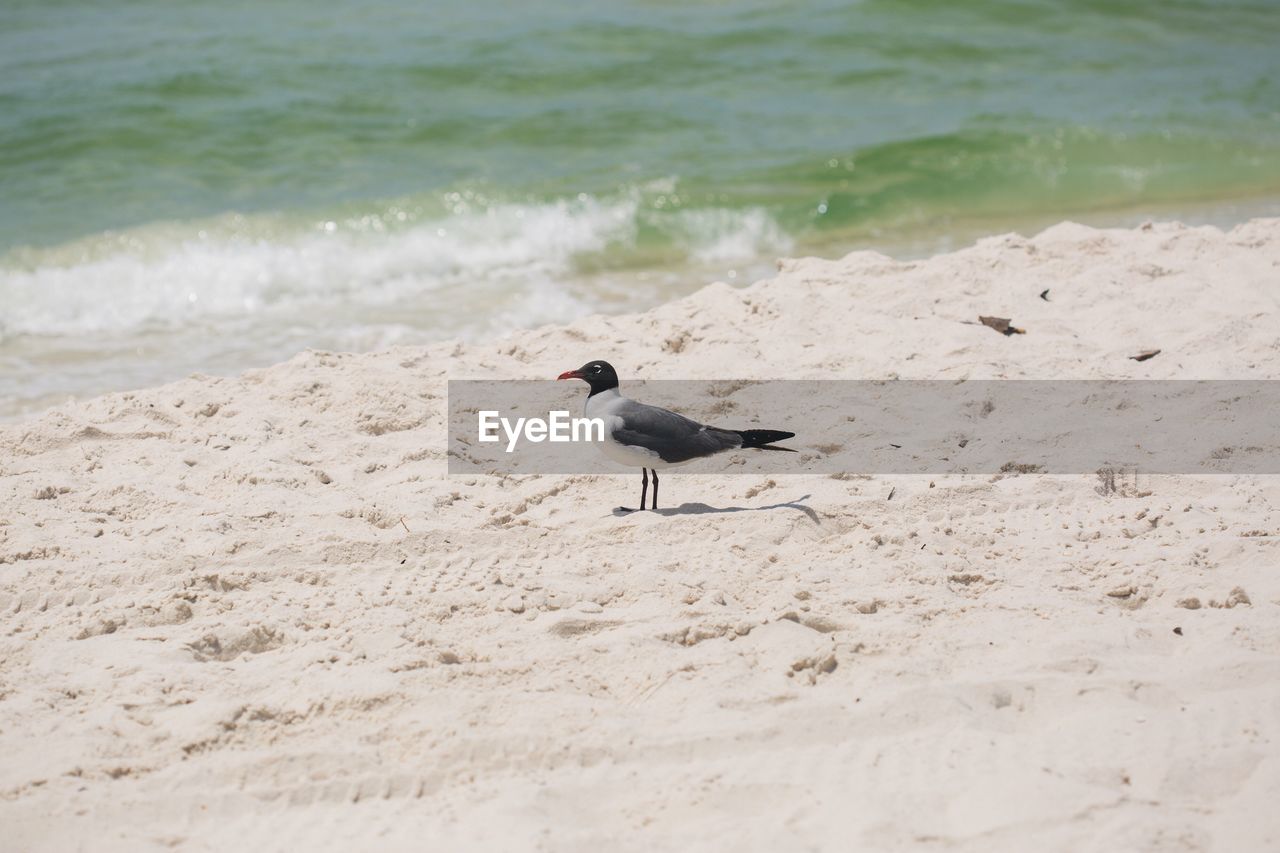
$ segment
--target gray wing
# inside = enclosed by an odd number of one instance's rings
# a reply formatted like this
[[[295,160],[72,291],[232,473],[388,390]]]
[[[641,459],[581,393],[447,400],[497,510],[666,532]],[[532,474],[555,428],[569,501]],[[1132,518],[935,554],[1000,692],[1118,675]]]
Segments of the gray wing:
[[[623,423],[612,432],[612,438],[621,444],[640,447],[656,452],[665,463],[678,463],[740,447],[743,439],[736,432],[703,425],[675,412],[629,400],[614,413]]]

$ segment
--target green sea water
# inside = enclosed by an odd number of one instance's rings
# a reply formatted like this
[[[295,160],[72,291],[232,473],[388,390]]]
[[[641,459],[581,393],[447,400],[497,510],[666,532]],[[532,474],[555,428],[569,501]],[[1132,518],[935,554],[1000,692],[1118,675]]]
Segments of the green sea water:
[[[742,282],[760,276],[777,254],[838,254],[856,248],[925,252],[956,245],[978,234],[1071,218],[1115,222],[1151,215],[1222,218],[1280,211],[1280,3],[1179,0],[1171,2],[803,2],[600,0],[596,3],[374,0],[346,3],[161,0],[7,0],[0,4],[0,415],[20,413],[72,395],[158,382],[196,370],[228,372],[282,358],[306,346],[362,348],[496,332],[598,311],[645,307],[715,279]]]

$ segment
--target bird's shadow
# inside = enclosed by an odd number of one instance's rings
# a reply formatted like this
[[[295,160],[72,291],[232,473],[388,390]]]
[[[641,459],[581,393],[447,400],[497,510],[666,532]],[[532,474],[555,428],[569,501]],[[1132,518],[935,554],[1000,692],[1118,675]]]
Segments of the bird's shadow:
[[[769,511],[783,509],[793,509],[803,513],[816,525],[821,523],[815,511],[802,502],[812,497],[810,493],[794,500],[756,507],[731,506],[727,507],[715,507],[699,502],[685,503],[677,507],[643,511],[667,517],[686,515],[716,514],[758,511]],[[618,507],[611,512],[616,517],[623,517],[641,511],[625,507]]]

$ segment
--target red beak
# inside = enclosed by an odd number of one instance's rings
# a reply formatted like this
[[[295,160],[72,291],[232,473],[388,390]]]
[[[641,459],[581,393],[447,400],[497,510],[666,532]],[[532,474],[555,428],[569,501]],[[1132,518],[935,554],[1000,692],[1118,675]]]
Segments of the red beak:
[[[579,370],[570,370],[561,374],[557,377],[557,381],[568,379],[580,379],[584,378],[582,374]]]

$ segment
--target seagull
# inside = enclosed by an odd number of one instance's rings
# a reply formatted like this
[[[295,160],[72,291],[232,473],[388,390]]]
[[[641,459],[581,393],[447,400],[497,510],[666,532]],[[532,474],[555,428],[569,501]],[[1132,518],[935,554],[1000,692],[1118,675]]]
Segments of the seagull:
[[[649,472],[653,473],[653,492],[652,509],[657,510],[658,490],[658,468],[668,468],[728,450],[744,448],[796,452],[790,448],[774,446],[775,442],[795,437],[793,432],[756,429],[739,431],[704,425],[669,410],[637,402],[620,395],[617,372],[608,362],[597,360],[558,375],[557,380],[578,379],[586,381],[590,388],[585,408],[587,418],[600,418],[606,426],[602,450],[608,458],[625,465],[642,468],[642,493],[640,509],[645,509]]]

